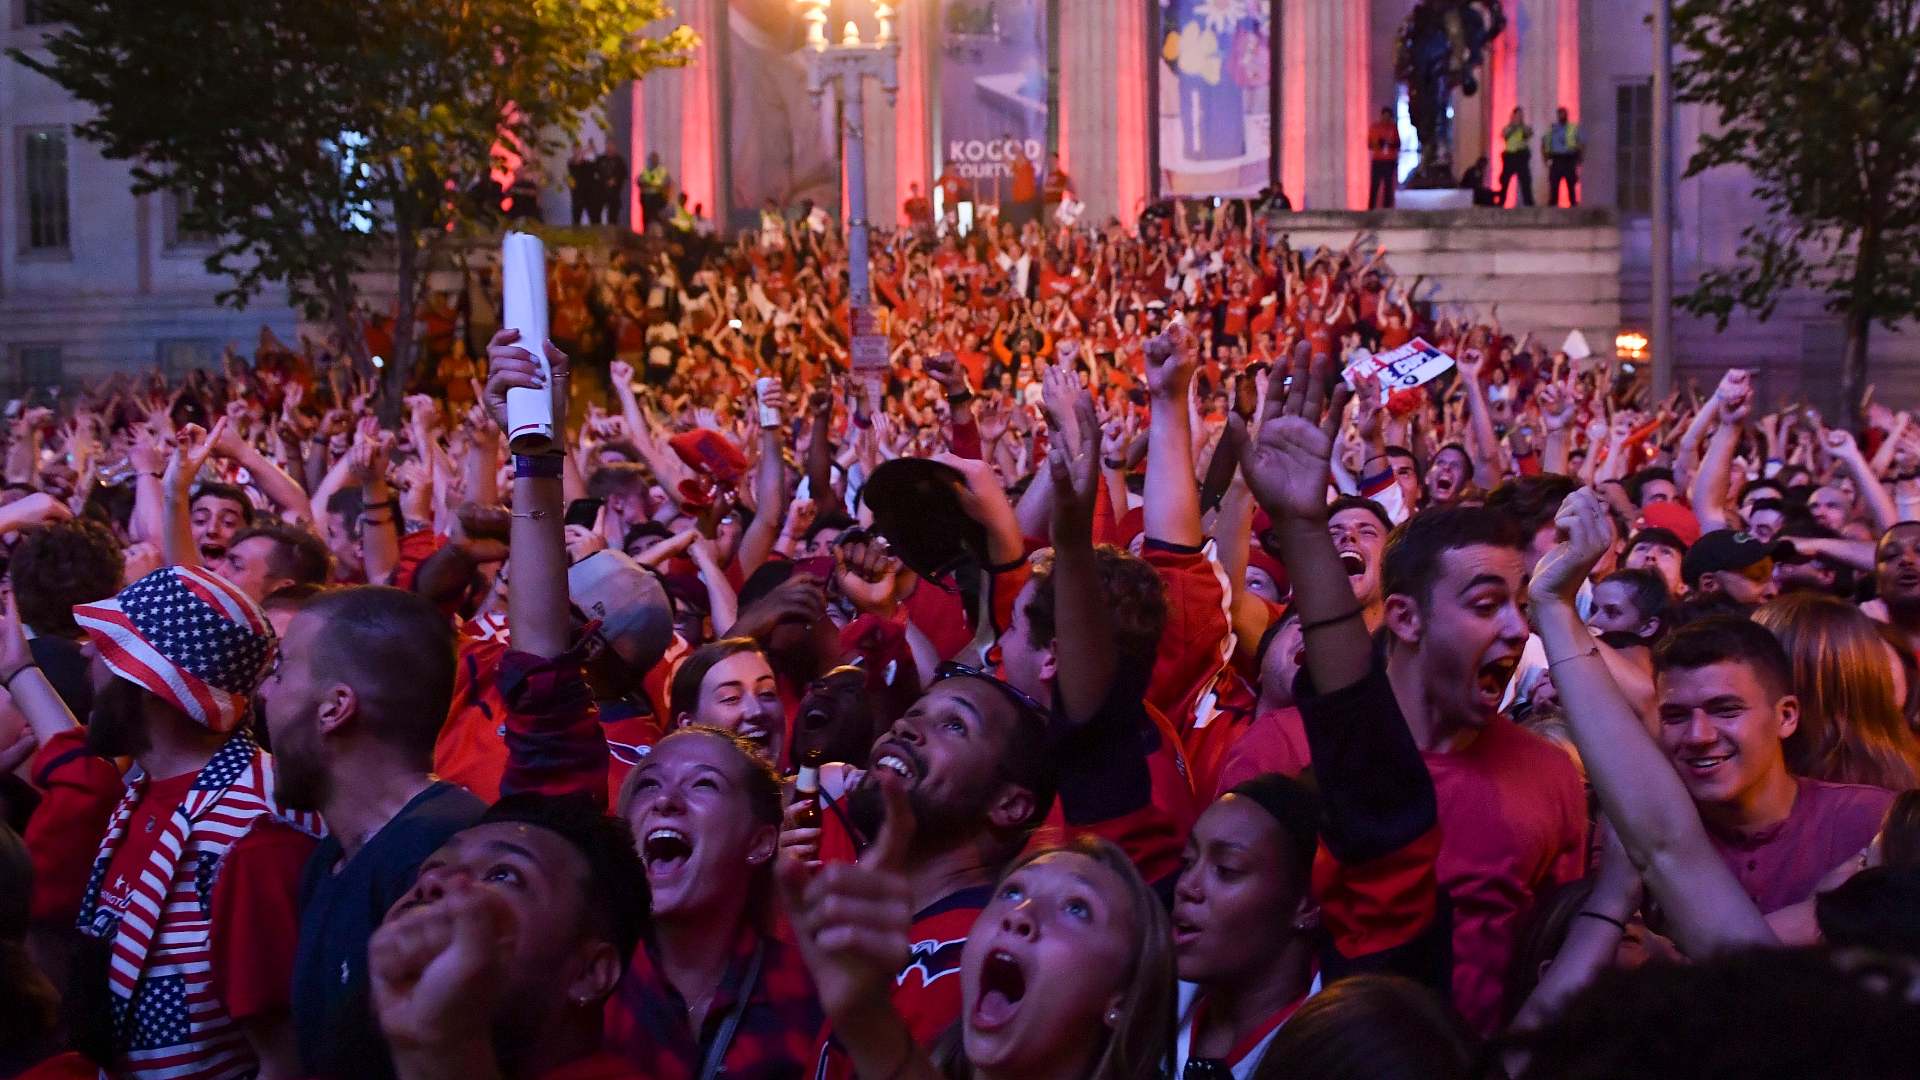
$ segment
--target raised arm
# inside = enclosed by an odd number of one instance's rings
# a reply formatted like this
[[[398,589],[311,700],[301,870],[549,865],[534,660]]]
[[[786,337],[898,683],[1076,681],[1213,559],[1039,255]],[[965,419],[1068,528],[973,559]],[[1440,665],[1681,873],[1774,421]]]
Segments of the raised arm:
[[[1898,511],[1890,492],[1882,485],[1872,466],[1864,457],[1851,433],[1838,428],[1826,431],[1823,437],[1826,450],[1850,472],[1861,495],[1865,499],[1875,535],[1882,533],[1900,520]]]
[[[1066,431],[1056,432],[1045,467],[1051,476],[1056,498],[1052,518],[1053,562],[1052,579],[1056,600],[1055,654],[1059,695],[1069,721],[1078,724],[1092,720],[1107,697],[1118,669],[1115,637],[1107,609],[1093,542],[1093,525],[1099,493],[1098,451],[1099,430],[1092,398],[1072,373],[1051,367],[1046,378],[1072,382],[1075,392],[1071,407],[1075,421]]]
[[[1456,362],[1461,378],[1471,416],[1475,462],[1474,482],[1489,492],[1499,483],[1500,475],[1498,442],[1490,409],[1480,382],[1480,372],[1485,363],[1485,359],[1469,360],[1464,357]]]
[[[200,554],[193,538],[189,500],[194,480],[224,433],[227,422],[223,416],[210,434],[191,424],[180,430],[162,480],[165,498],[162,504],[163,518],[163,551],[169,565],[201,566]]]
[[[299,483],[242,436],[239,417],[244,417],[246,405],[237,401],[230,404],[224,428],[220,428],[220,437],[214,444],[214,451],[233,460],[248,471],[254,484],[279,511],[282,517],[296,524],[309,524],[315,519],[307,491]]]
[[[1271,519],[1305,630],[1306,667],[1319,693],[1330,693],[1357,683],[1370,669],[1371,650],[1365,622],[1329,531],[1326,495],[1334,437],[1350,394],[1344,382],[1336,382],[1330,396],[1326,390],[1334,369],[1331,356],[1311,357],[1308,342],[1295,347],[1291,368],[1292,384],[1283,392],[1271,383],[1258,425],[1242,454],[1242,472],[1254,497]]]
[[[1191,329],[1182,320],[1174,322],[1163,335],[1146,343],[1147,382],[1152,399],[1149,421],[1149,449],[1143,499],[1144,526],[1146,538],[1189,548],[1199,547],[1204,540],[1192,445],[1192,425],[1187,402],[1198,359],[1198,342]]]
[[[509,550],[509,630],[513,649],[551,660],[567,650],[571,634],[564,527],[565,508],[561,472],[564,453],[516,458]],[[540,389],[551,385],[556,432],[565,432],[566,397],[563,384],[569,359],[549,342],[543,346],[553,378],[544,382],[540,366],[528,349],[518,345],[519,331],[502,329],[489,344],[490,377],[486,388],[487,406],[498,424],[506,430],[506,392],[512,388]]]
[[[759,428],[759,459],[755,469],[753,490],[755,517],[743,532],[738,546],[738,561],[743,574],[750,575],[767,560],[784,522],[787,502],[791,495],[787,481],[783,438],[785,427],[783,422],[777,421]],[[758,394],[759,405],[774,409],[783,420],[787,412],[785,392],[774,384]]]
[[[1740,369],[1730,369],[1713,395],[1722,423],[1712,435],[1695,481],[1693,497],[1693,507],[1703,532],[1729,527],[1729,515],[1726,505],[1732,462],[1751,402],[1751,390],[1748,373]]]
[[[1574,604],[1578,588],[1615,539],[1613,524],[1602,497],[1588,487],[1567,497],[1555,524],[1569,537],[1541,560],[1528,586],[1534,621],[1544,644],[1552,677],[1595,792],[1633,862],[1671,920],[1674,939],[1690,957],[1700,958],[1722,949],[1777,944],[1775,935],[1712,847],[1688,792],[1612,678],[1589,629],[1583,623]]]

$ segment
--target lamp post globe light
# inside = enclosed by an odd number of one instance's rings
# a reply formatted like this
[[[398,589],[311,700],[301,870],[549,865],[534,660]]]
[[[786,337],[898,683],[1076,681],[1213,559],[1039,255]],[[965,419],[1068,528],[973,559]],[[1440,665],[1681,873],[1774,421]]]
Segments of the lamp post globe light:
[[[836,89],[841,105],[849,209],[848,242],[851,332],[859,335],[871,302],[864,139],[863,81],[870,76],[877,80],[891,104],[898,89],[897,61],[900,45],[893,31],[894,3],[876,3],[877,40],[864,42],[856,25],[847,21],[839,43],[827,40],[827,9],[831,0],[795,0],[808,27],[804,52],[808,73],[808,89],[816,105],[830,86]]]

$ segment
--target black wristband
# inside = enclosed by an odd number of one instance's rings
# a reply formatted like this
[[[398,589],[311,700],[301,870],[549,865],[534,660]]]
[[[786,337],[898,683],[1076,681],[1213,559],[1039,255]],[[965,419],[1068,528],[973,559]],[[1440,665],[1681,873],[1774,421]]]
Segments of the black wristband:
[[[515,478],[539,478],[556,479],[562,477],[564,469],[564,455],[556,453],[539,455],[513,455]]]
[[[946,399],[950,407],[957,407],[970,401],[974,398],[974,394],[969,390],[963,390],[957,393],[947,395]]]
[[[1113,459],[1103,457],[1102,464],[1106,469],[1114,471],[1126,471],[1126,461]]]
[[[1360,607],[1356,607],[1341,615],[1304,624],[1301,629],[1302,634],[1308,632],[1329,627],[1342,623],[1362,614],[1364,610]]]

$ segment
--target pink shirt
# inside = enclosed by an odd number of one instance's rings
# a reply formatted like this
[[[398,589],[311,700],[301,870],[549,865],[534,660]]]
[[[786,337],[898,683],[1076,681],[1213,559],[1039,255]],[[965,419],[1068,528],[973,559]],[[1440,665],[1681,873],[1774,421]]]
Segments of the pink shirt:
[[[1873,786],[1829,783],[1800,776],[1795,801],[1788,818],[1770,827],[1747,833],[1708,826],[1709,839],[1763,915],[1811,898],[1816,883],[1835,867],[1867,846],[1877,833],[1895,794]]]

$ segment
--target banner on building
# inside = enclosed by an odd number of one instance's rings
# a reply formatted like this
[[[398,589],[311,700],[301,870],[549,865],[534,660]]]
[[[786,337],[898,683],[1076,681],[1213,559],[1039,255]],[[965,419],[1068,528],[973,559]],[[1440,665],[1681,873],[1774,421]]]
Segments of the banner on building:
[[[841,205],[841,155],[835,95],[827,92],[817,105],[808,93],[806,60],[802,48],[807,33],[800,7],[791,0],[727,0],[728,84],[720,91],[728,97],[729,202],[735,220],[750,219],[770,201],[790,214],[806,199],[838,215]],[[847,22],[854,22],[866,42],[877,39],[874,0],[835,0],[828,9],[828,36],[837,42]]]
[[[1157,0],[1159,33],[1157,124],[1160,193],[1165,196],[1254,196],[1270,182],[1272,145],[1272,0]]]
[[[1037,183],[1046,177],[1048,142],[1047,0],[940,0],[940,141],[939,154],[943,171],[952,169],[978,203],[1011,204],[1015,198],[1016,166],[1024,162],[1033,172],[1022,180]]]

